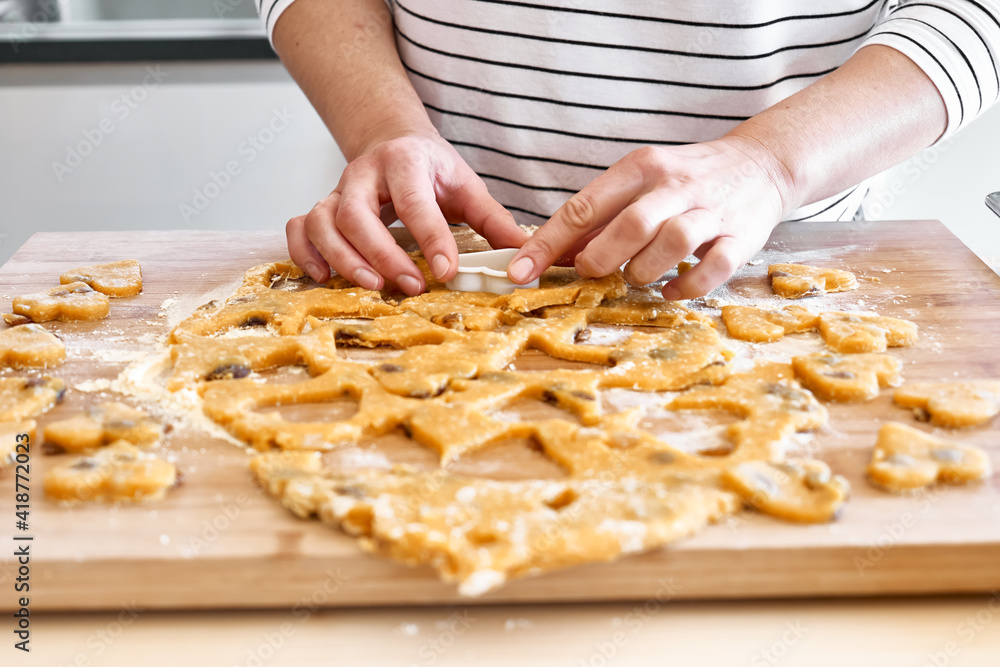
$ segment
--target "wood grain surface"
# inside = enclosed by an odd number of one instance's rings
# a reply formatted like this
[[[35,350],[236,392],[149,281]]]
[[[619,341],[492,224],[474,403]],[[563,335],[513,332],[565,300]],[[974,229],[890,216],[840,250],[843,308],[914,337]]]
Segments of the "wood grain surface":
[[[185,482],[160,503],[136,506],[82,505],[64,508],[42,497],[41,479],[52,458],[35,445],[32,456],[32,609],[118,609],[132,603],[148,609],[260,607],[308,608],[334,605],[443,604],[458,600],[453,588],[439,582],[428,568],[410,568],[363,553],[350,538],[319,522],[299,520],[261,493],[247,473],[248,452],[191,424],[177,423],[163,445],[183,473]],[[909,412],[893,406],[887,391],[864,405],[831,405],[831,425],[804,446],[850,480],[853,494],[840,521],[826,525],[798,526],[747,513],[671,548],[607,564],[591,565],[512,583],[478,602],[650,599],[668,588],[676,599],[869,595],[988,591],[1000,587],[1000,475],[974,487],[942,488],[922,496],[891,496],[872,489],[862,477],[879,423],[890,419],[916,425]],[[859,291],[810,300],[814,310],[857,309],[910,319],[921,325],[921,341],[916,348],[892,351],[904,360],[907,380],[1000,377],[1000,279],[938,222],[917,222],[785,224],[778,229],[763,253],[714,297],[730,303],[773,299],[764,279],[768,262],[794,261],[857,271],[862,285]],[[133,258],[141,260],[145,287],[140,296],[113,300],[110,318],[98,322],[49,324],[67,344],[68,362],[49,373],[64,378],[70,388],[63,403],[42,417],[39,424],[66,417],[95,402],[118,399],[142,406],[142,400],[109,392],[82,391],[90,380],[116,378],[129,363],[153,350],[169,329],[198,305],[230,293],[249,266],[288,257],[281,233],[153,232],[36,233],[0,271],[0,305],[8,311],[12,297],[56,285],[61,272],[87,264]],[[520,442],[509,442],[456,464],[459,471],[493,477],[559,476],[559,468]],[[330,456],[347,467],[374,457],[432,467],[435,457],[399,436],[388,436]],[[818,346],[816,334],[804,334],[769,347],[730,342],[742,357],[777,358]],[[691,436],[725,420],[709,413],[692,421],[661,415],[646,425],[658,433]],[[986,448],[1000,469],[1000,446],[994,423],[946,435]],[[0,472],[0,534],[14,533],[13,475]],[[527,354],[515,363],[519,369],[567,365],[537,354]],[[9,585],[17,570],[6,548],[0,584]],[[315,407],[287,411],[287,418],[312,418]],[[513,409],[536,415],[547,406],[527,404]],[[156,402],[145,406],[160,416],[171,412]],[[0,608],[12,608],[12,596],[2,596]],[[333,414],[346,414],[352,406],[342,405]]]

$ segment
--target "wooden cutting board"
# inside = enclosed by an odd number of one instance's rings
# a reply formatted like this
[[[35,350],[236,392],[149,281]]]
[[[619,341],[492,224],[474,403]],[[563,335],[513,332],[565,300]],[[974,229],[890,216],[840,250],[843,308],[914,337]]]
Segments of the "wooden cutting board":
[[[436,604],[458,601],[453,588],[439,582],[428,568],[410,568],[364,554],[350,538],[319,522],[298,520],[258,490],[247,472],[247,451],[198,429],[178,424],[165,444],[186,479],[164,502],[140,506],[83,505],[65,509],[43,498],[40,480],[52,459],[34,446],[31,464],[32,610],[146,608],[286,607],[293,615],[316,605]],[[879,422],[891,419],[917,423],[886,394],[863,405],[832,405],[830,428],[815,437],[816,454],[849,479],[854,491],[842,519],[829,525],[798,526],[747,513],[671,548],[607,564],[597,564],[512,583],[479,602],[683,598],[739,598],[989,591],[1000,587],[1000,475],[979,486],[943,489],[918,497],[896,497],[873,490],[862,477]],[[764,278],[768,262],[793,261],[850,269],[860,274],[861,290],[810,301],[815,309],[867,309],[916,321],[923,331],[917,348],[894,351],[906,362],[905,377],[915,380],[1000,377],[1000,279],[938,222],[788,224],[779,228],[763,254],[714,297],[727,301],[771,298]],[[53,286],[62,272],[82,265],[128,258],[141,260],[145,283],[141,296],[113,301],[110,318],[96,323],[52,323],[67,343],[69,361],[53,371],[70,386],[65,402],[40,419],[41,425],[117,395],[76,389],[88,380],[115,377],[196,306],[229,293],[249,266],[287,257],[281,233],[183,232],[36,233],[0,271],[0,305],[8,311],[12,297]],[[529,448],[513,441],[462,463],[461,471],[497,477],[558,474],[558,469]],[[395,436],[362,445],[343,460],[348,463],[374,456],[432,466],[430,454]],[[994,423],[955,434],[956,439],[987,448],[1000,469],[1000,443]],[[15,533],[13,474],[0,474],[0,519],[4,535]],[[816,344],[814,334],[804,334],[787,348],[744,345],[743,353],[773,357]],[[518,369],[566,365],[535,353],[517,360]],[[10,587],[17,569],[5,548],[0,585]],[[13,608],[13,594],[0,596],[0,607]],[[549,408],[524,404],[525,414]],[[658,425],[670,431],[683,430],[684,424]]]

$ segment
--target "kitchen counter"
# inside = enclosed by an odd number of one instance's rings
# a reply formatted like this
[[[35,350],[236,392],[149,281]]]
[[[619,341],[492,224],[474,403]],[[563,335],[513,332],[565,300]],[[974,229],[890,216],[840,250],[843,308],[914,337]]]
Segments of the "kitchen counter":
[[[228,0],[169,3],[158,3],[117,0],[70,0],[60,3],[56,9],[39,0],[0,0],[0,63],[40,63],[160,60],[276,59],[267,40],[263,25],[256,14],[255,3],[248,0]],[[4,11],[5,3],[13,3],[16,9]]]

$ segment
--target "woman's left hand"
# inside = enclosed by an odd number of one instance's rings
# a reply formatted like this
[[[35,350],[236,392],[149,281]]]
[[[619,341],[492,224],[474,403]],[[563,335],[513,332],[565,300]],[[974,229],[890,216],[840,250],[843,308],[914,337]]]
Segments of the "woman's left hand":
[[[507,269],[510,278],[519,285],[533,279],[558,260],[573,260],[577,272],[585,278],[609,275],[627,262],[625,277],[633,285],[645,285],[656,281],[693,252],[701,261],[692,270],[668,282],[661,290],[665,299],[687,299],[705,295],[728,279],[764,245],[773,229],[790,210],[792,179],[780,161],[758,141],[747,137],[728,135],[716,141],[676,147],[643,147],[626,156],[569,199],[519,251]]]

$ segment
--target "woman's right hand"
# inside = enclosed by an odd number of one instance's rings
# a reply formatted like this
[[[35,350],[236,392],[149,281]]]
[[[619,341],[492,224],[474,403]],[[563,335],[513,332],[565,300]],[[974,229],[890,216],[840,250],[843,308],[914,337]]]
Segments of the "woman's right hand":
[[[424,276],[385,227],[397,218],[411,231],[437,280],[447,281],[457,273],[458,251],[447,222],[464,222],[487,239],[492,247],[520,247],[527,238],[508,211],[490,196],[485,184],[448,142],[431,130],[379,138],[363,148],[346,167],[336,188],[307,214],[290,219],[285,227],[290,258],[317,282],[326,282],[333,270],[364,289],[380,290],[388,279],[409,295],[420,294],[426,287]]]

